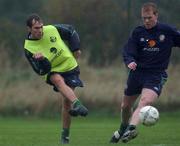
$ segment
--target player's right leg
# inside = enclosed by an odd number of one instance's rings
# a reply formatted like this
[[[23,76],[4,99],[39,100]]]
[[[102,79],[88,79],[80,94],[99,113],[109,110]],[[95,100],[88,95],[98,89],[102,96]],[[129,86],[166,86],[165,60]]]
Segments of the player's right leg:
[[[158,97],[158,94],[152,90],[150,89],[143,88],[141,97],[139,101],[139,103],[136,109],[133,113],[129,124],[130,124],[125,131],[125,132],[122,137],[121,140],[125,143],[131,140],[132,139],[134,139],[138,134],[137,130],[136,129],[136,128],[139,123],[139,112],[141,108],[147,105],[150,105],[155,102]]]
[[[79,115],[81,116],[85,116],[83,117],[87,116],[88,112],[88,110],[85,106],[81,104],[81,103],[78,99],[74,101],[72,105],[72,109],[69,110],[69,113],[70,115],[75,117]]]
[[[116,131],[114,133],[110,141],[110,143],[116,143],[120,140],[123,135],[129,124],[129,120],[131,116],[132,110],[132,106],[136,100],[138,96],[139,95],[135,95],[133,96],[124,96],[123,100],[121,104],[121,123],[120,128]]]
[[[122,142],[126,143],[126,142],[130,141],[130,140],[135,138],[138,134],[137,130],[135,125],[129,125],[126,129],[124,133],[121,138]]]
[[[51,81],[62,95],[70,101],[71,101],[72,105],[73,105],[71,110],[69,112],[70,115],[73,116],[78,116],[78,115],[82,116],[86,116],[88,113],[88,109],[84,106],[83,106],[76,96],[72,88],[69,87],[65,82],[63,78],[60,74],[52,74],[50,78]]]
[[[158,98],[158,94],[152,90],[151,89],[143,88],[140,100],[139,101],[138,105],[134,112],[133,111],[132,117],[130,123],[132,125],[138,125],[140,121],[139,120],[139,113],[141,108],[148,105],[152,105],[157,99]]]

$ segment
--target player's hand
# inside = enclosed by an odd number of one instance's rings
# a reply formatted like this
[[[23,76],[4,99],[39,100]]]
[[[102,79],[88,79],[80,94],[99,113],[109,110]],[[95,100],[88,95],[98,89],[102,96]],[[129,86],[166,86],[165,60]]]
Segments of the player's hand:
[[[134,62],[132,62],[128,64],[128,68],[132,70],[136,70],[137,64]]]
[[[37,53],[33,55],[33,59],[34,58],[37,60],[43,60],[44,59],[44,55],[43,57],[42,53]]]

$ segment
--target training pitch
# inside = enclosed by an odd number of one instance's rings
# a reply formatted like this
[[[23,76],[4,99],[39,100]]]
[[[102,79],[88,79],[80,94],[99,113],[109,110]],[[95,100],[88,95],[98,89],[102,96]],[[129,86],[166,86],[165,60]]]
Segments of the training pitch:
[[[59,143],[61,124],[59,118],[53,119],[44,119],[28,117],[14,118],[7,118],[0,117],[0,146],[60,146],[61,144]],[[70,144],[67,146],[109,146],[114,145],[109,143],[110,138],[112,134],[119,126],[119,116],[112,116],[90,115],[85,118],[73,118],[72,123]],[[151,127],[147,127],[140,125],[138,128],[139,134],[137,138],[133,140],[126,144],[119,143],[115,145],[139,146],[180,146],[180,112],[175,113],[165,113],[161,114],[158,122],[156,126]]]

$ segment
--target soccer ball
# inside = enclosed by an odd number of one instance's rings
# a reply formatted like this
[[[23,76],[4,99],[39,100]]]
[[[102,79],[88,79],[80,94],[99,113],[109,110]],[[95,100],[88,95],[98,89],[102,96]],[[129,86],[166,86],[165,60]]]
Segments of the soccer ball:
[[[140,121],[143,125],[147,126],[151,126],[156,124],[159,118],[159,113],[157,109],[155,107],[151,106],[144,106],[144,107],[140,109],[139,115]]]

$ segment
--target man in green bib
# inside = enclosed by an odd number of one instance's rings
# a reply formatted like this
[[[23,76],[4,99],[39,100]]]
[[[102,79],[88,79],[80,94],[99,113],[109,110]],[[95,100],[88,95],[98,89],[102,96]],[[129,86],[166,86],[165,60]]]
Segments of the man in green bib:
[[[28,35],[25,41],[24,47],[25,49],[25,54],[34,71],[39,75],[43,77],[47,83],[53,86],[55,91],[60,92],[63,96],[62,114],[63,124],[63,128],[61,138],[61,143],[65,144],[69,143],[69,137],[71,121],[71,116],[86,116],[88,113],[87,107],[83,106],[77,97],[74,92],[75,87],[83,87],[83,83],[79,78],[80,71],[76,59],[81,55],[80,46],[80,41],[79,37],[77,33],[72,26],[64,24],[52,25],[43,26],[43,22],[41,18],[36,14],[32,14],[27,19],[26,23],[28,30]],[[68,46],[66,45],[65,41],[67,42]]]

